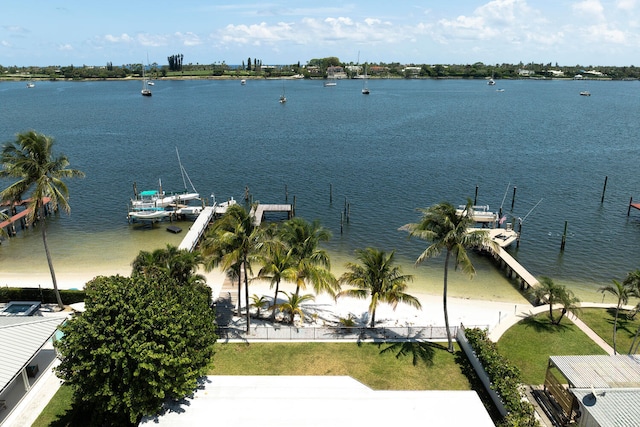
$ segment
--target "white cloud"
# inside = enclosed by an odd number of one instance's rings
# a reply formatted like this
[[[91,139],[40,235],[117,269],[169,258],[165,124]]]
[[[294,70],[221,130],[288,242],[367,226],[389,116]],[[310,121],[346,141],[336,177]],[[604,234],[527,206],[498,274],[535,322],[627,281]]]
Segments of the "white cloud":
[[[73,51],[74,49],[72,45],[68,44],[61,44],[57,46],[57,50],[62,51]]]
[[[124,33],[119,36],[110,35],[110,34],[104,36],[104,40],[111,43],[130,43],[134,41],[132,37],[125,33]]]
[[[635,9],[637,1],[635,0],[618,0],[616,3],[616,7],[619,9],[626,11],[631,11]]]
[[[585,0],[573,4],[572,7],[577,13],[599,19],[604,19],[604,9],[602,5],[599,0]]]
[[[6,25],[1,28],[3,28],[7,31],[13,33],[21,33],[21,34],[30,32],[29,30],[23,27],[15,25]]]
[[[4,40],[2,40],[1,42],[0,40],[0,45],[2,45],[4,47],[11,47],[12,45],[8,42]]]
[[[182,45],[187,46],[195,46],[203,44],[203,42],[200,37],[196,34],[192,32],[180,33],[182,32],[178,32],[173,35]]]

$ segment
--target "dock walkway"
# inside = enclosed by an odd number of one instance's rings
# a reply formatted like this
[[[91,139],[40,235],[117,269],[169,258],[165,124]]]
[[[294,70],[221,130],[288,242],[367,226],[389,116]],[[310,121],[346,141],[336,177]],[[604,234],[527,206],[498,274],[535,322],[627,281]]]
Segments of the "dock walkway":
[[[10,235],[16,235],[15,224],[16,222],[23,221],[22,223],[23,229],[26,225],[26,217],[31,213],[31,208],[27,208],[10,217],[6,220],[0,222],[0,230],[12,225],[12,229],[8,231]],[[49,204],[51,199],[48,197],[44,197],[42,200],[45,207]],[[14,205],[17,206],[21,206],[28,203],[32,200],[28,199]],[[2,206],[7,206],[9,205],[3,202]]]
[[[286,212],[289,220],[293,214],[293,206],[290,204],[258,204],[257,207],[252,207],[250,214],[254,217],[254,226],[260,226],[266,212]]]
[[[500,247],[498,252],[495,253],[495,256],[499,258],[505,264],[509,271],[508,276],[510,277],[512,273],[516,275],[519,279],[523,288],[528,288],[537,286],[539,283],[537,279],[530,273],[502,247]]]
[[[211,220],[216,210],[214,206],[208,206],[203,209],[191,227],[179,246],[178,249],[192,251],[196,246]]]

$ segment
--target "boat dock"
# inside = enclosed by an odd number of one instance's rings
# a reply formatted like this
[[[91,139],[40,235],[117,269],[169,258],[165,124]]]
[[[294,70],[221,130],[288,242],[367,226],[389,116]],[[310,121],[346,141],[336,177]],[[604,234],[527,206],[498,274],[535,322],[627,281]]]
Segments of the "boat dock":
[[[195,248],[215,213],[215,207],[209,206],[204,208],[198,216],[179,246],[178,249],[191,251]]]
[[[291,219],[294,213],[293,205],[289,204],[259,204],[256,206],[252,207],[250,214],[254,217],[254,226],[260,226],[264,218],[265,213],[270,212],[286,212],[288,219]]]
[[[506,269],[508,278],[516,278],[519,282],[521,289],[528,289],[538,285],[539,281],[530,273],[502,247],[500,247],[498,252],[494,252],[494,258],[500,261],[501,267]]]
[[[15,206],[22,206],[28,203],[31,199],[21,201],[20,203],[12,204],[10,208],[2,209],[1,211],[10,217],[0,223],[0,230],[8,228],[7,233],[10,236],[15,236],[17,232],[15,225],[17,221],[20,225],[22,230],[23,229],[27,228],[29,224],[27,223],[26,218],[31,212],[30,208],[25,209],[10,216],[12,209],[15,213]],[[51,198],[47,197],[42,198],[45,209],[45,215],[48,214],[48,206]],[[1,206],[9,206],[8,204],[4,204]]]

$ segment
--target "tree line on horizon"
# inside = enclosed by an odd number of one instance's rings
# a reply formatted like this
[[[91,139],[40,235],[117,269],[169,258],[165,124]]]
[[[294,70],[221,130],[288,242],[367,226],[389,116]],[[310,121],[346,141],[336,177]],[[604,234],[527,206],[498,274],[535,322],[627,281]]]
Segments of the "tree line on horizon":
[[[333,66],[349,67],[366,64],[370,75],[382,74],[389,77],[412,78],[448,78],[479,79],[492,77],[496,79],[539,78],[555,78],[558,72],[562,72],[564,78],[572,78],[576,75],[594,71],[601,74],[590,75],[593,78],[602,78],[616,80],[631,80],[640,79],[640,68],[633,65],[625,66],[561,65],[557,63],[517,63],[487,64],[480,62],[469,64],[441,64],[386,62],[373,63],[369,62],[361,64],[341,61],[338,57],[311,58],[304,66],[300,63],[275,65],[263,70],[263,60],[251,57],[237,65],[229,65],[224,61],[208,64],[184,63],[184,54],[168,56],[166,65],[154,64],[154,68],[164,76],[172,72],[178,72],[183,76],[225,76],[286,76],[296,74],[302,74],[308,77],[326,76],[327,68]],[[103,66],[84,65],[80,66],[32,66],[24,67],[0,65],[0,76],[11,77],[28,77],[58,79],[124,78],[140,74],[143,64],[125,64],[115,67],[112,62],[108,62]]]

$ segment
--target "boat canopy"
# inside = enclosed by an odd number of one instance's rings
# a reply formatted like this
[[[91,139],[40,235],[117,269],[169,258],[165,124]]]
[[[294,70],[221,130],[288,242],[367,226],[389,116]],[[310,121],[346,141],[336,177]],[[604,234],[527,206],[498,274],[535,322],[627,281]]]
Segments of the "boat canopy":
[[[156,190],[148,190],[144,191],[141,191],[140,196],[143,197],[150,197],[158,195],[158,191]]]

